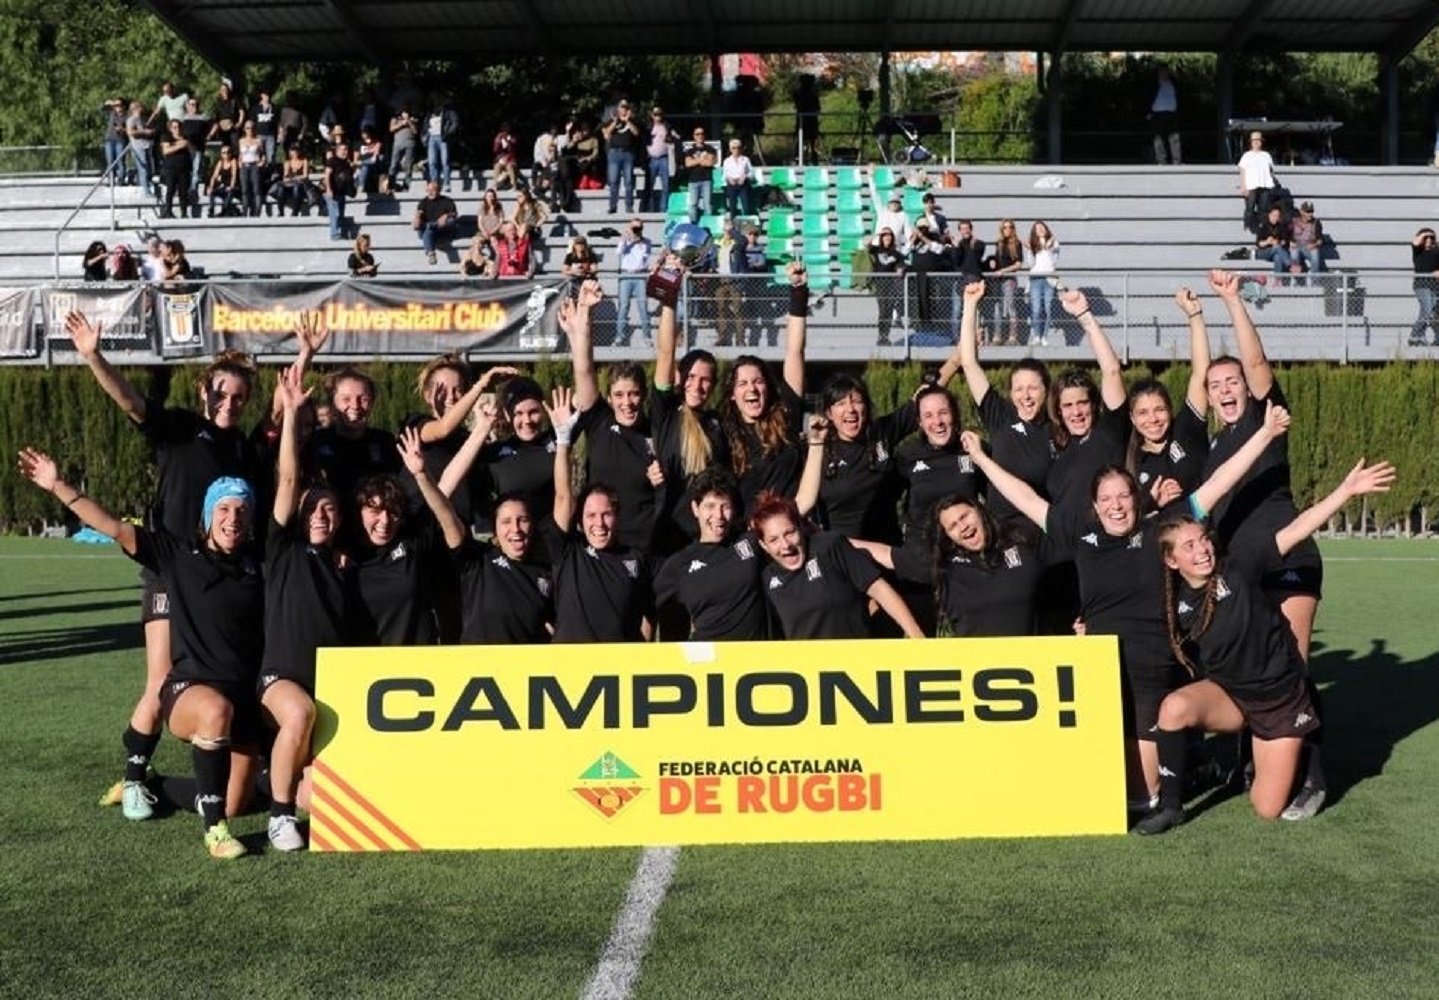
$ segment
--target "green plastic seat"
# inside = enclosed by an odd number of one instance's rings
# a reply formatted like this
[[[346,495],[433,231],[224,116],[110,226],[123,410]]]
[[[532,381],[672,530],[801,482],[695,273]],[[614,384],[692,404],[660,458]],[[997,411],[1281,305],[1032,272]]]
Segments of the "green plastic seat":
[[[812,214],[806,213],[803,219],[801,230],[805,236],[828,236],[831,231],[828,215],[822,214]]]
[[[671,216],[688,214],[689,197],[688,190],[669,193],[667,203],[667,214]]]
[[[785,166],[765,168],[762,172],[762,182],[784,191],[792,190],[799,186],[792,168]]]
[[[804,173],[804,187],[806,191],[820,189],[827,189],[830,183],[829,172],[826,167],[806,167]]]
[[[860,214],[864,208],[865,198],[864,193],[858,189],[842,189],[837,192],[836,203],[836,210],[840,215],[851,214]]]
[[[802,203],[805,213],[823,213],[828,211],[830,206],[829,193],[827,189],[805,189]]]
[[[837,232],[841,237],[852,236],[863,236],[866,232],[866,226],[862,215],[857,213],[846,215],[842,214],[838,217]]]
[[[863,185],[860,168],[853,166],[843,166],[835,169],[835,185],[841,191],[862,189]]]
[[[911,217],[923,213],[923,191],[917,188],[905,187],[902,202],[904,211]]]
[[[796,223],[797,214],[790,212],[771,212],[768,218],[767,225],[767,235],[771,240],[778,239],[787,239],[795,235],[799,229]]]
[[[872,167],[871,178],[876,189],[884,189],[886,192],[894,187],[896,183],[896,173],[892,167],[884,165]]]

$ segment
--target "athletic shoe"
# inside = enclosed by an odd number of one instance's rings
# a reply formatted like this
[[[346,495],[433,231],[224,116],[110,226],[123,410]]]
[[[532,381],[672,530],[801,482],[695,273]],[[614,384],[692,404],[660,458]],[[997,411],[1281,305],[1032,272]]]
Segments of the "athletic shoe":
[[[230,860],[235,859],[247,853],[245,846],[231,834],[226,823],[221,821],[208,829],[203,840],[210,857],[220,860]]]
[[[124,788],[126,783],[123,781],[115,781],[98,800],[98,805],[102,807],[110,807],[122,804]]]
[[[127,820],[142,821],[151,818],[154,812],[153,807],[157,799],[141,781],[124,781],[122,792],[122,813]]]
[[[1144,799],[1127,799],[1127,812],[1132,815],[1142,815],[1147,814],[1157,808],[1159,799],[1157,794]]]
[[[1282,812],[1280,818],[1287,821],[1296,822],[1313,818],[1321,809],[1326,798],[1326,789],[1318,788],[1306,783],[1301,788],[1287,807]]]
[[[270,843],[275,849],[286,852],[300,850],[305,847],[305,840],[298,830],[296,818],[292,816],[271,816],[268,822],[268,835]]]
[[[1144,817],[1135,824],[1133,832],[1139,835],[1155,835],[1160,834],[1180,825],[1184,822],[1185,816],[1182,810],[1171,808],[1161,808],[1155,810]]]

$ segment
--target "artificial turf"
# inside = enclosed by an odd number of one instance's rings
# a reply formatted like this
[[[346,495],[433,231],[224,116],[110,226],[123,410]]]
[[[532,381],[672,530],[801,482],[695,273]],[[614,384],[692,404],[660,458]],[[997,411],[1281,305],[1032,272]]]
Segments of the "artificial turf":
[[[640,997],[1431,997],[1439,994],[1439,831],[1433,803],[1439,799],[1439,645],[1433,605],[1439,594],[1439,547],[1430,542],[1326,541],[1326,595],[1316,635],[1314,669],[1323,689],[1332,805],[1315,821],[1296,825],[1259,823],[1241,798],[1211,797],[1188,825],[1163,837],[685,849],[636,991]],[[0,997],[359,996],[553,997],[578,995],[600,953],[638,857],[634,850],[291,856],[267,852],[225,865],[204,856],[196,817],[181,814],[135,825],[93,803],[119,767],[118,737],[142,677],[134,570],[115,550],[41,540],[4,540],[0,556]],[[184,748],[166,739],[156,762],[163,772],[185,770]],[[234,824],[251,846],[263,847],[263,816]],[[504,804],[457,800],[454,807],[478,815]],[[1030,794],[1044,795],[1044,774],[1035,774]]]

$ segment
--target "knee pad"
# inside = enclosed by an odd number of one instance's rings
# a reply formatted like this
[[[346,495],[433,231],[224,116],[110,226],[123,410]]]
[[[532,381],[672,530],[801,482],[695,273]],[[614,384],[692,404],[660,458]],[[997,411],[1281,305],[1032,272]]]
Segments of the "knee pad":
[[[221,750],[230,746],[231,742],[229,735],[223,735],[214,737],[195,735],[191,741],[193,746],[202,750]]]

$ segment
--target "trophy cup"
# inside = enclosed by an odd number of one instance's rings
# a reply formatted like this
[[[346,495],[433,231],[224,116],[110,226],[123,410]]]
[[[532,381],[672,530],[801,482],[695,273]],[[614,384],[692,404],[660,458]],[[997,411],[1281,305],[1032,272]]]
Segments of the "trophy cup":
[[[703,227],[689,223],[681,223],[672,230],[666,242],[667,256],[658,269],[651,273],[646,284],[647,296],[673,308],[677,302],[685,270],[702,270],[712,262],[714,254],[714,243],[711,233]]]

